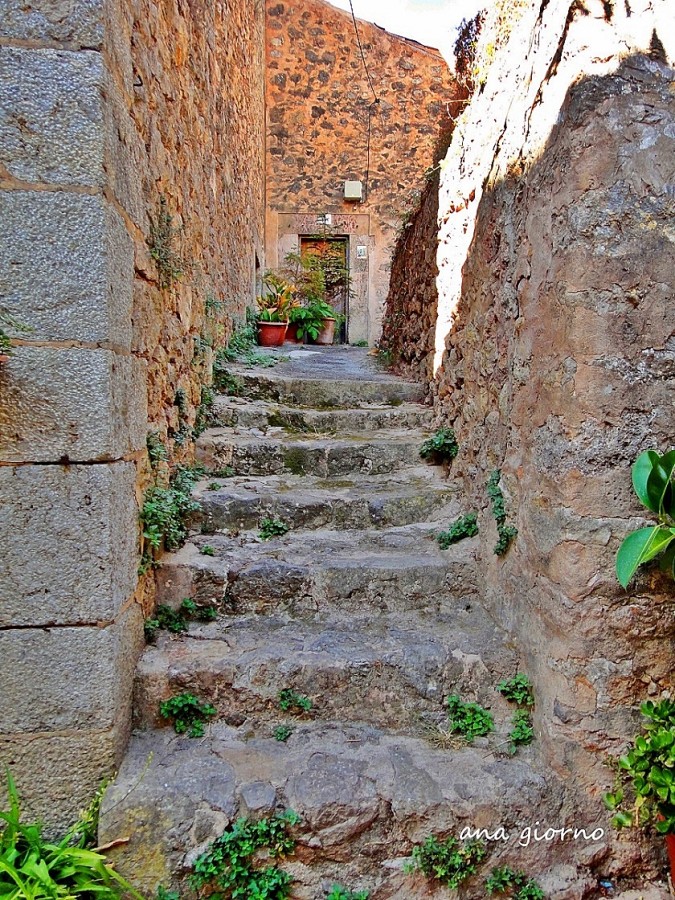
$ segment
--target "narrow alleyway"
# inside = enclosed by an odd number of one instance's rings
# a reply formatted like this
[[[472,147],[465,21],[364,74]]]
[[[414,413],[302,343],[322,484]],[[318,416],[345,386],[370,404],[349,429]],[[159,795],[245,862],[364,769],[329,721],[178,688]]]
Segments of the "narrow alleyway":
[[[286,864],[297,880],[292,897],[319,898],[330,881],[358,885],[377,897],[427,896],[425,886],[402,872],[401,858],[430,833],[498,825],[529,817],[548,789],[531,767],[535,746],[508,757],[505,746],[512,710],[495,689],[499,679],[517,672],[517,660],[476,599],[478,573],[471,539],[442,552],[434,536],[462,511],[444,469],[421,462],[418,448],[430,432],[430,412],[419,402],[421,388],[380,371],[364,349],[329,348],[313,353],[299,351],[272,370],[231,369],[245,384],[245,398],[221,396],[217,401],[218,426],[207,431],[198,440],[198,456],[210,471],[233,477],[209,476],[194,489],[200,506],[189,541],[179,552],[166,557],[159,573],[159,601],[177,607],[185,597],[219,607],[216,621],[191,625],[187,635],[162,634],[140,659],[135,686],[136,732],[116,783],[106,796],[100,840],[131,837],[120,864],[149,888],[186,872],[186,863],[236,817],[293,808],[301,817],[298,857]],[[448,733],[443,701],[450,692],[492,707],[497,732],[469,746]],[[218,709],[202,739],[178,735],[159,716],[159,702],[187,690]],[[277,696],[286,688],[311,701],[311,710],[281,711]],[[258,533],[265,520],[285,523],[289,532],[263,541]],[[286,740],[274,736],[285,725]]]

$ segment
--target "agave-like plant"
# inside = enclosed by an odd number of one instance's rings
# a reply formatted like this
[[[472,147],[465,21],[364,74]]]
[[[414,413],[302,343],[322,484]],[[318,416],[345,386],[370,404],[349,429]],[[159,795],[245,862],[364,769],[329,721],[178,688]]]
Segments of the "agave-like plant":
[[[621,584],[625,589],[639,566],[662,554],[661,569],[671,573],[675,578],[675,485],[673,478],[675,467],[675,448],[660,456],[656,450],[648,450],[639,455],[632,466],[632,482],[636,493],[643,505],[657,516],[658,524],[644,527],[630,533],[623,541],[618,552],[616,562],[616,575]]]

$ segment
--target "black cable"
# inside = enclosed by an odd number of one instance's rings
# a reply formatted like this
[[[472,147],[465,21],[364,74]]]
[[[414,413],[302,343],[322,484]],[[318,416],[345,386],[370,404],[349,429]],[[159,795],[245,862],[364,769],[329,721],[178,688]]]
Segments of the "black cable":
[[[376,102],[380,102],[374,87],[372,79],[367,65],[363,48],[361,42],[354,10],[352,0],[349,0],[350,9],[354,26],[357,42],[369,85]]]

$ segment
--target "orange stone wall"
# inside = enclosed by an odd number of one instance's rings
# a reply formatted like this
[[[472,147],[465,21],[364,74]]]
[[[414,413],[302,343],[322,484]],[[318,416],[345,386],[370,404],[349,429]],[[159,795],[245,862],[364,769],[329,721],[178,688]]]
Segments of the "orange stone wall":
[[[462,93],[439,52],[360,20],[358,26],[372,85],[371,89],[358,48],[351,15],[320,0],[268,0],[266,31],[267,53],[267,187],[266,258],[268,267],[277,266],[287,251],[298,245],[298,236],[322,230],[317,217],[330,213],[333,218],[327,232],[349,237],[349,260],[354,294],[350,306],[348,340],[376,342],[380,337],[383,306],[388,291],[392,248],[407,212],[416,205],[440,133],[462,109]],[[364,201],[344,202],[343,189],[345,180],[363,181]]]

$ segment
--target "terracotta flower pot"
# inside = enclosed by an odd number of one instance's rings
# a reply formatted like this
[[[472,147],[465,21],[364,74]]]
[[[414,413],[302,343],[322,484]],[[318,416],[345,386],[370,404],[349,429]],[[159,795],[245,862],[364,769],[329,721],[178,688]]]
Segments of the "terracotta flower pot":
[[[666,847],[668,855],[670,867],[671,880],[674,886],[675,884],[675,834],[666,834],[665,839]]]
[[[304,343],[303,339],[298,336],[298,329],[300,326],[296,323],[289,323],[287,331],[285,340],[292,343],[299,344]]]
[[[286,322],[277,322],[257,321],[258,333],[258,342],[259,346],[272,347],[282,346],[285,338],[288,325]]]
[[[334,338],[336,320],[332,318],[323,319],[323,327],[314,342],[315,344],[324,345],[332,345]]]

